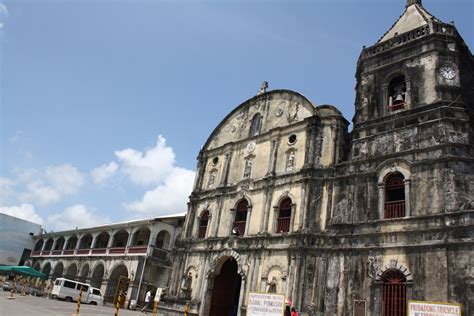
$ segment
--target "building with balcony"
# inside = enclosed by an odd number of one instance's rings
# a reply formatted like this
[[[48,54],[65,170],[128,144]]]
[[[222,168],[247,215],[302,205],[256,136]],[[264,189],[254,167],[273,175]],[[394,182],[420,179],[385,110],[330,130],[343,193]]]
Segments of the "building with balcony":
[[[33,236],[35,241],[33,250],[27,264],[47,275],[51,281],[59,277],[63,277],[88,283],[93,286],[101,289],[106,301],[113,302],[118,282],[120,277],[125,277],[130,279],[127,295],[126,304],[132,300],[143,301],[148,286],[157,287],[166,287],[171,270],[171,250],[184,218],[185,213],[181,214],[129,221],[87,228],[41,234]]]

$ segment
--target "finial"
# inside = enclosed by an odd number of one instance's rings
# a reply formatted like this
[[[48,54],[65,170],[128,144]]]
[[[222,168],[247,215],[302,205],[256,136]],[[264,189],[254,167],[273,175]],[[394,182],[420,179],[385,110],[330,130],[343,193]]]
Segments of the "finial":
[[[266,90],[268,87],[268,82],[266,81],[264,81],[261,86],[260,90],[258,94],[262,94],[266,92]]]
[[[407,0],[407,4],[406,7],[408,7],[412,5],[417,4],[421,6],[422,4],[422,0]]]

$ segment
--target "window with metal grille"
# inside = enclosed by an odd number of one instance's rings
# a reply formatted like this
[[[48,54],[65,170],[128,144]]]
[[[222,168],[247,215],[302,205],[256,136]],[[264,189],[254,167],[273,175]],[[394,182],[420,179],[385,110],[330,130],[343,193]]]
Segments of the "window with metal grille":
[[[406,316],[407,309],[406,296],[406,278],[402,272],[398,270],[394,269],[389,269],[382,275],[383,287],[383,316]]]
[[[209,219],[209,212],[207,211],[205,211],[201,216],[199,224],[198,237],[198,238],[202,239],[206,237],[207,228]]]
[[[237,236],[241,236],[244,235],[245,231],[246,223],[248,208],[248,201],[244,199],[237,204],[237,205],[235,217],[233,226],[234,230],[235,231]]]
[[[277,225],[277,229],[276,232],[278,233],[282,233],[289,232],[290,228],[290,223],[292,207],[292,202],[290,198],[285,198],[280,204],[278,211]]]
[[[387,175],[385,182],[385,193],[384,214],[384,218],[397,218],[405,216],[405,197],[404,178],[402,174],[398,172]]]

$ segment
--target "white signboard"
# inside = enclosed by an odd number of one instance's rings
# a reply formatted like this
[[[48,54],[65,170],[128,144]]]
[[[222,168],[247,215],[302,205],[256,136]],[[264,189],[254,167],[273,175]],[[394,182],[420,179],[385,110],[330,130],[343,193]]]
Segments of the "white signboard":
[[[157,288],[154,299],[154,302],[159,302],[161,297],[162,291],[164,289],[160,288]]]
[[[461,304],[442,303],[434,302],[412,301],[408,301],[408,315],[411,316],[461,316]]]
[[[247,310],[247,316],[282,316],[284,312],[285,304],[285,296],[277,294],[269,293],[249,293],[248,303]]]

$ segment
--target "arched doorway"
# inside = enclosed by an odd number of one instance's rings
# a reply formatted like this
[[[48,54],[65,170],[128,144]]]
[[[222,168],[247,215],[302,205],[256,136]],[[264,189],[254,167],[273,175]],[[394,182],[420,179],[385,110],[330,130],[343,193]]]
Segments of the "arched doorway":
[[[239,307],[239,301],[241,282],[241,277],[238,271],[237,261],[231,257],[223,263],[219,273],[214,279],[214,283],[209,314],[211,316],[225,316],[234,315],[232,311],[236,312]]]
[[[104,274],[104,268],[103,264],[99,264],[94,270],[91,279],[91,283],[90,281],[91,286],[96,288],[100,288],[101,286]]]
[[[36,262],[33,268],[37,271],[41,272],[41,266],[40,262]],[[48,273],[49,275],[49,272]]]
[[[385,271],[381,278],[383,282],[383,316],[406,316],[407,309],[406,296],[406,278],[404,274],[400,271],[396,269],[390,269]]]
[[[51,265],[48,261],[44,266],[41,272],[47,276],[49,277],[49,275],[51,272]]]
[[[108,281],[106,290],[105,297],[104,299],[108,302],[113,302],[119,280],[121,276],[126,277],[128,277],[128,271],[124,264],[116,266],[113,271],[111,273]]]
[[[79,282],[86,283],[88,274],[89,274],[89,264],[86,264],[82,267],[79,279]]]
[[[52,278],[53,282],[56,278],[62,277],[62,276],[64,272],[64,266],[62,262],[57,262],[55,266],[53,271]]]
[[[74,263],[73,263],[68,266],[67,271],[65,275],[65,278],[72,280],[75,280],[77,273],[77,265]]]

